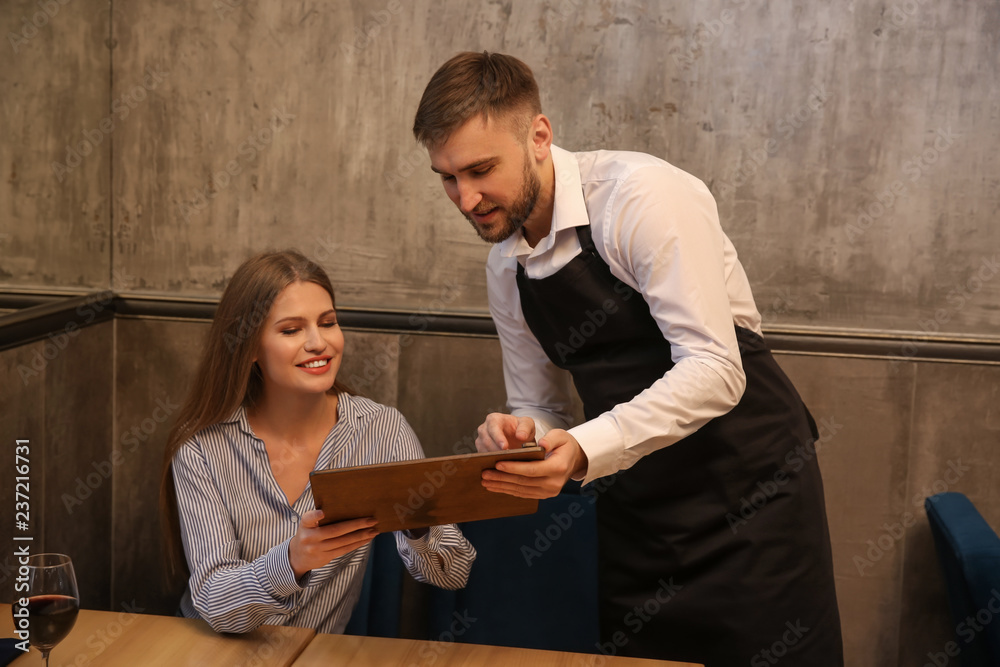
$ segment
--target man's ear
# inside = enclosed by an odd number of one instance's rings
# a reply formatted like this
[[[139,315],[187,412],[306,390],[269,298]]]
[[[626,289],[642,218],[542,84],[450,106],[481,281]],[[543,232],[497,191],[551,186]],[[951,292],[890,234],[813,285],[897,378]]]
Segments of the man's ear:
[[[530,149],[534,158],[538,163],[543,162],[548,158],[553,138],[552,128],[549,119],[543,114],[537,114],[532,121],[529,136]]]

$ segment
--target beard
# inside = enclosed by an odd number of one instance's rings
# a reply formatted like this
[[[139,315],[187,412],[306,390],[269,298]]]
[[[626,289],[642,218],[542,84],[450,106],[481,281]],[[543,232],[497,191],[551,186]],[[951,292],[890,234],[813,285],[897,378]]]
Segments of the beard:
[[[537,203],[541,189],[541,183],[537,174],[532,167],[528,154],[525,152],[523,176],[521,188],[515,200],[508,208],[499,210],[497,214],[497,220],[488,228],[481,228],[471,215],[463,213],[482,240],[495,244],[502,242],[520,230],[533,211]],[[487,213],[495,208],[500,208],[494,202],[482,200],[472,212],[479,214]]]

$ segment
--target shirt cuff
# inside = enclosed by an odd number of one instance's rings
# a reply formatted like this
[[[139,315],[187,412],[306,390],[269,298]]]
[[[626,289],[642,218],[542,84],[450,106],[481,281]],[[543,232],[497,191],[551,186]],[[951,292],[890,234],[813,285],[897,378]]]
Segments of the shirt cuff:
[[[577,440],[588,459],[588,467],[581,483],[586,484],[598,478],[614,474],[621,469],[621,462],[624,451],[624,441],[616,425],[609,419],[599,417],[572,428],[567,432]]]
[[[262,582],[263,587],[277,600],[283,600],[303,590],[296,578],[290,562],[289,551],[290,538],[270,549],[256,564],[258,580]],[[309,576],[308,572],[303,579],[304,583]]]
[[[431,545],[431,537],[434,532],[435,527],[431,526],[426,534],[418,538],[412,538],[406,535],[405,531],[400,531],[405,539],[408,546],[412,552],[424,555],[431,554],[435,552]]]
[[[536,443],[543,438],[546,433],[555,428],[565,428],[566,424],[558,423],[558,419],[554,418],[552,414],[544,411],[528,409],[523,408],[512,411],[512,414],[519,417],[529,417],[534,421],[535,431],[534,439]]]

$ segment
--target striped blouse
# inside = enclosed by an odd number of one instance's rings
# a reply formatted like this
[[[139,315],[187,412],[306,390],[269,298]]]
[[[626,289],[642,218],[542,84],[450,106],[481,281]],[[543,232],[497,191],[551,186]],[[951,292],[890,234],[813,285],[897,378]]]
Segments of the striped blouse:
[[[172,462],[183,543],[191,575],[180,607],[184,617],[203,618],[218,632],[246,632],[265,624],[309,627],[325,633],[342,633],[359,598],[371,544],[335,559],[297,581],[289,561],[289,543],[303,514],[315,508],[310,484],[291,507],[272,473],[263,441],[255,436],[242,407],[226,421],[200,431],[178,451]],[[325,439],[316,463],[316,469],[337,468],[424,457],[413,431],[398,410],[342,392],[338,402],[338,421]],[[416,540],[395,532],[398,551],[408,571],[415,579],[449,589],[464,587],[476,552],[455,525],[436,526]]]

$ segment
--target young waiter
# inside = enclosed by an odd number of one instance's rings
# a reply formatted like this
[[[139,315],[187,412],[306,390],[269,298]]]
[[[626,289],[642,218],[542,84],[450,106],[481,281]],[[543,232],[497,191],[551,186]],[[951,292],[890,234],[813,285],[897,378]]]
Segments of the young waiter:
[[[499,54],[461,53],[444,64],[430,80],[421,99],[413,128],[449,196],[482,239],[494,244],[487,263],[488,301],[501,341],[510,414],[490,414],[479,429],[480,450],[514,447],[535,439],[549,452],[545,462],[500,463],[497,472],[484,472],[484,485],[493,491],[538,498],[555,496],[570,478],[597,483],[602,650],[627,655],[699,662],[709,667],[784,664],[819,667],[844,665],[821,476],[815,458],[798,455],[818,435],[812,418],[765,344],[750,286],[732,243],[722,231],[713,197],[701,181],[654,156],[609,150],[574,154],[556,147],[531,69],[515,58]],[[569,375],[583,401],[586,422],[569,429]]]

